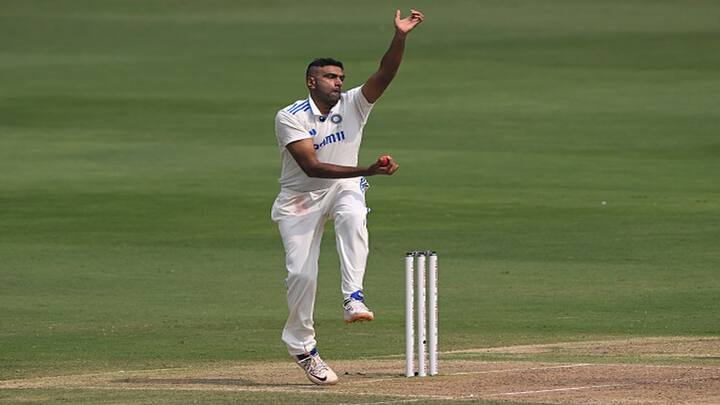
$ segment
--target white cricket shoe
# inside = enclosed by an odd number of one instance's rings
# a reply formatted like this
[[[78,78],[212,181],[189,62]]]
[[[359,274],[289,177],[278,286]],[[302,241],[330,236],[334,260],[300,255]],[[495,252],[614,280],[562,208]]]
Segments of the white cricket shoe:
[[[297,363],[306,373],[306,375],[311,382],[318,385],[332,385],[337,383],[338,378],[334,371],[321,359],[316,349],[314,349],[308,354],[296,356]]]
[[[365,305],[362,291],[358,290],[352,294],[349,298],[345,300],[343,304],[344,310],[344,321],[347,323],[351,323],[361,321],[370,321],[374,319],[374,313]]]

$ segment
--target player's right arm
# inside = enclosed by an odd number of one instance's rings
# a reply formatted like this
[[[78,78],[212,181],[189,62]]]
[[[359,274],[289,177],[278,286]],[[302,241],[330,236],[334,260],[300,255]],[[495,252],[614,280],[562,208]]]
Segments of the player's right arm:
[[[394,78],[402,62],[405,45],[406,37],[414,28],[424,20],[424,14],[412,8],[410,16],[401,19],[401,11],[397,9],[395,17],[395,33],[389,48],[386,52],[381,60],[380,67],[366,82],[362,88],[362,92],[367,101],[372,104],[376,102],[382,95]]]
[[[379,157],[377,161],[368,167],[361,167],[343,166],[320,162],[317,158],[313,143],[311,138],[306,138],[291,143],[285,146],[303,171],[308,177],[327,178],[350,178],[364,176],[370,176],[380,174],[392,175],[400,166],[390,157],[388,161],[384,161],[383,156]]]

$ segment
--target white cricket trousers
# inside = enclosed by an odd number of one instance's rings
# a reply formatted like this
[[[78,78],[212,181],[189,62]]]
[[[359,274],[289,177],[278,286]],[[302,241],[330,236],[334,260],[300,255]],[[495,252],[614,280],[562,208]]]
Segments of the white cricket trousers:
[[[363,289],[363,282],[368,252],[368,234],[366,226],[367,211],[364,194],[367,183],[364,178],[340,179],[328,189],[309,192],[299,192],[288,190],[281,190],[273,205],[272,218],[278,225],[285,250],[287,275],[286,281],[289,315],[282,333],[282,339],[286,344],[291,355],[298,355],[310,352],[316,345],[313,315],[316,292],[320,246],[325,223],[328,218],[334,220],[337,250],[340,258],[341,282],[341,290],[345,298],[356,291]]]

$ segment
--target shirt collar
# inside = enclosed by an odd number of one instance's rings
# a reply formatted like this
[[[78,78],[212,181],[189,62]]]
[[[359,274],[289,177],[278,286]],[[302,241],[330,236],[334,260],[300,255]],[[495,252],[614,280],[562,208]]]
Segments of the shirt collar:
[[[313,115],[320,116],[322,116],[322,114],[312,98],[309,94],[308,99]],[[327,116],[331,116],[332,114],[336,113],[339,108],[342,98],[330,109],[330,111]]]

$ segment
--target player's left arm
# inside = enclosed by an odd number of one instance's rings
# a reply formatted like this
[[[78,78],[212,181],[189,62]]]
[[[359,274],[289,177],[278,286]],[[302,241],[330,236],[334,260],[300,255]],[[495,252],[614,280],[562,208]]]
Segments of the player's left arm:
[[[424,15],[418,10],[411,9],[410,15],[405,18],[401,18],[401,11],[397,9],[395,17],[395,33],[389,48],[384,55],[381,61],[379,69],[365,83],[362,88],[362,93],[369,103],[373,103],[378,100],[394,78],[402,61],[405,45],[405,41],[408,33],[424,20]]]

